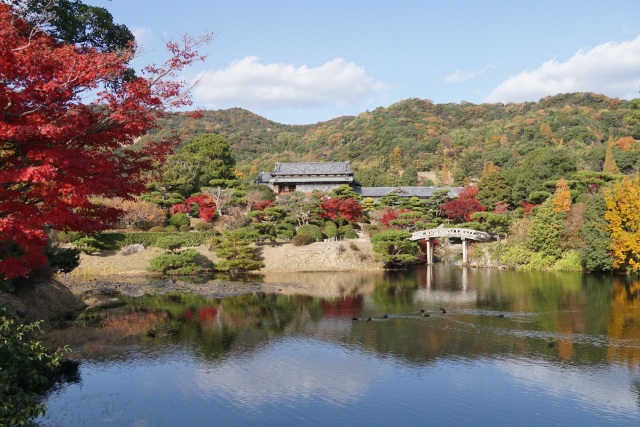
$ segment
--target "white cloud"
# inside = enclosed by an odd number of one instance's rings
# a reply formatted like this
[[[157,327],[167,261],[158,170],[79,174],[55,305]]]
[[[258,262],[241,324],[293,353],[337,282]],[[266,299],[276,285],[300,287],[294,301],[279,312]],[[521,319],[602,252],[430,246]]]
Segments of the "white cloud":
[[[445,77],[445,83],[458,83],[470,80],[478,76],[483,74],[489,70],[497,68],[493,64],[489,64],[477,70],[462,70],[458,69],[453,73]]]
[[[543,97],[560,93],[583,92],[590,92],[601,93],[611,97],[630,98],[635,97],[640,87],[640,35],[634,39],[619,43],[609,42],[597,46],[590,50],[579,50],[575,55],[564,62],[560,62],[555,58],[543,63],[540,67],[531,71],[524,71],[518,75],[512,76],[498,86],[485,98],[485,102],[509,102],[536,101]]]
[[[201,73],[198,77],[199,83],[193,92],[194,98],[198,103],[209,108],[217,108],[240,107],[250,109],[301,108],[314,108],[337,104],[342,106],[364,101],[370,94],[383,88],[384,84],[368,76],[364,68],[340,58],[336,58],[318,67],[297,66],[282,63],[264,64],[257,57],[249,56],[230,64],[227,68]]]
[[[139,51],[145,50],[145,47],[150,44],[153,38],[153,32],[150,28],[140,27],[131,27],[131,31],[135,38]]]

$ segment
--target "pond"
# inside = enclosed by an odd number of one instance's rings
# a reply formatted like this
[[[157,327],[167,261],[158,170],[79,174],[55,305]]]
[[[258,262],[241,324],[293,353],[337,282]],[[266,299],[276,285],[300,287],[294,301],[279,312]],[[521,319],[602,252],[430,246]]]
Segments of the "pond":
[[[218,299],[188,294],[148,296],[129,300],[129,306],[116,308],[96,319],[88,318],[73,328],[56,331],[47,339],[70,343],[80,364],[77,373],[47,395],[48,414],[37,421],[44,426],[157,426],[410,425],[579,425],[583,426],[640,425],[640,282],[629,279],[570,274],[484,270],[438,265],[399,272],[272,275],[264,280],[308,283],[309,292],[258,293]],[[216,288],[215,281],[203,285]]]

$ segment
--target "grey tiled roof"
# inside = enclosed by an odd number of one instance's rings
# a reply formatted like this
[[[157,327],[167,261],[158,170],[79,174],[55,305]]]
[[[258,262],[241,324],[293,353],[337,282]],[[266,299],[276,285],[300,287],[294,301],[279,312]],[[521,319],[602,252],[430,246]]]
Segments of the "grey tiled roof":
[[[268,184],[269,182],[272,178],[271,174],[268,172],[259,172],[258,175],[256,182],[259,184]]]
[[[392,193],[396,194],[400,197],[409,197],[416,196],[420,198],[432,197],[436,191],[443,190],[449,190],[448,197],[457,197],[463,187],[363,187],[355,190],[364,197],[380,198]]]
[[[349,162],[309,162],[305,163],[276,163],[274,170],[271,174],[272,176],[287,175],[352,175],[354,172],[350,169]]]

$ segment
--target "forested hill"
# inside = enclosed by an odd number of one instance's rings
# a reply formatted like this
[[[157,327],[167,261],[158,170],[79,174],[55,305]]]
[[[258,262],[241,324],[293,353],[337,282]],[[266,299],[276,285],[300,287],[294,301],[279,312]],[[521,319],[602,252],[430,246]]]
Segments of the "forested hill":
[[[160,133],[179,129],[185,142],[200,133],[217,133],[229,141],[240,171],[250,178],[260,170],[271,170],[275,162],[306,161],[350,161],[364,185],[396,185],[417,172],[429,172],[436,184],[464,183],[478,179],[488,166],[507,171],[534,153],[537,157],[543,151],[568,155],[575,160],[577,170],[602,171],[606,150],[610,144],[618,169],[629,174],[640,167],[640,147],[631,137],[640,138],[640,125],[626,119],[638,111],[630,109],[633,103],[591,93],[558,94],[533,102],[513,104],[435,104],[425,99],[406,99],[390,106],[311,125],[285,125],[276,123],[239,108],[203,112],[201,119],[192,119],[182,114],[171,115],[161,123]]]

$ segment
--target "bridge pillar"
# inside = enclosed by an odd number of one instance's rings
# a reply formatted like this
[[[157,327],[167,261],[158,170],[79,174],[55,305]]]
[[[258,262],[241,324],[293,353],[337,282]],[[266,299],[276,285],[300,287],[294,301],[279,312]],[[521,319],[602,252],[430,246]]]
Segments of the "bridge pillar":
[[[431,239],[427,238],[426,241],[427,264],[428,265],[434,264],[433,263],[433,249],[431,241]]]
[[[463,237],[462,239],[463,255],[463,264],[467,264],[468,263],[467,250],[467,242],[466,238]]]

